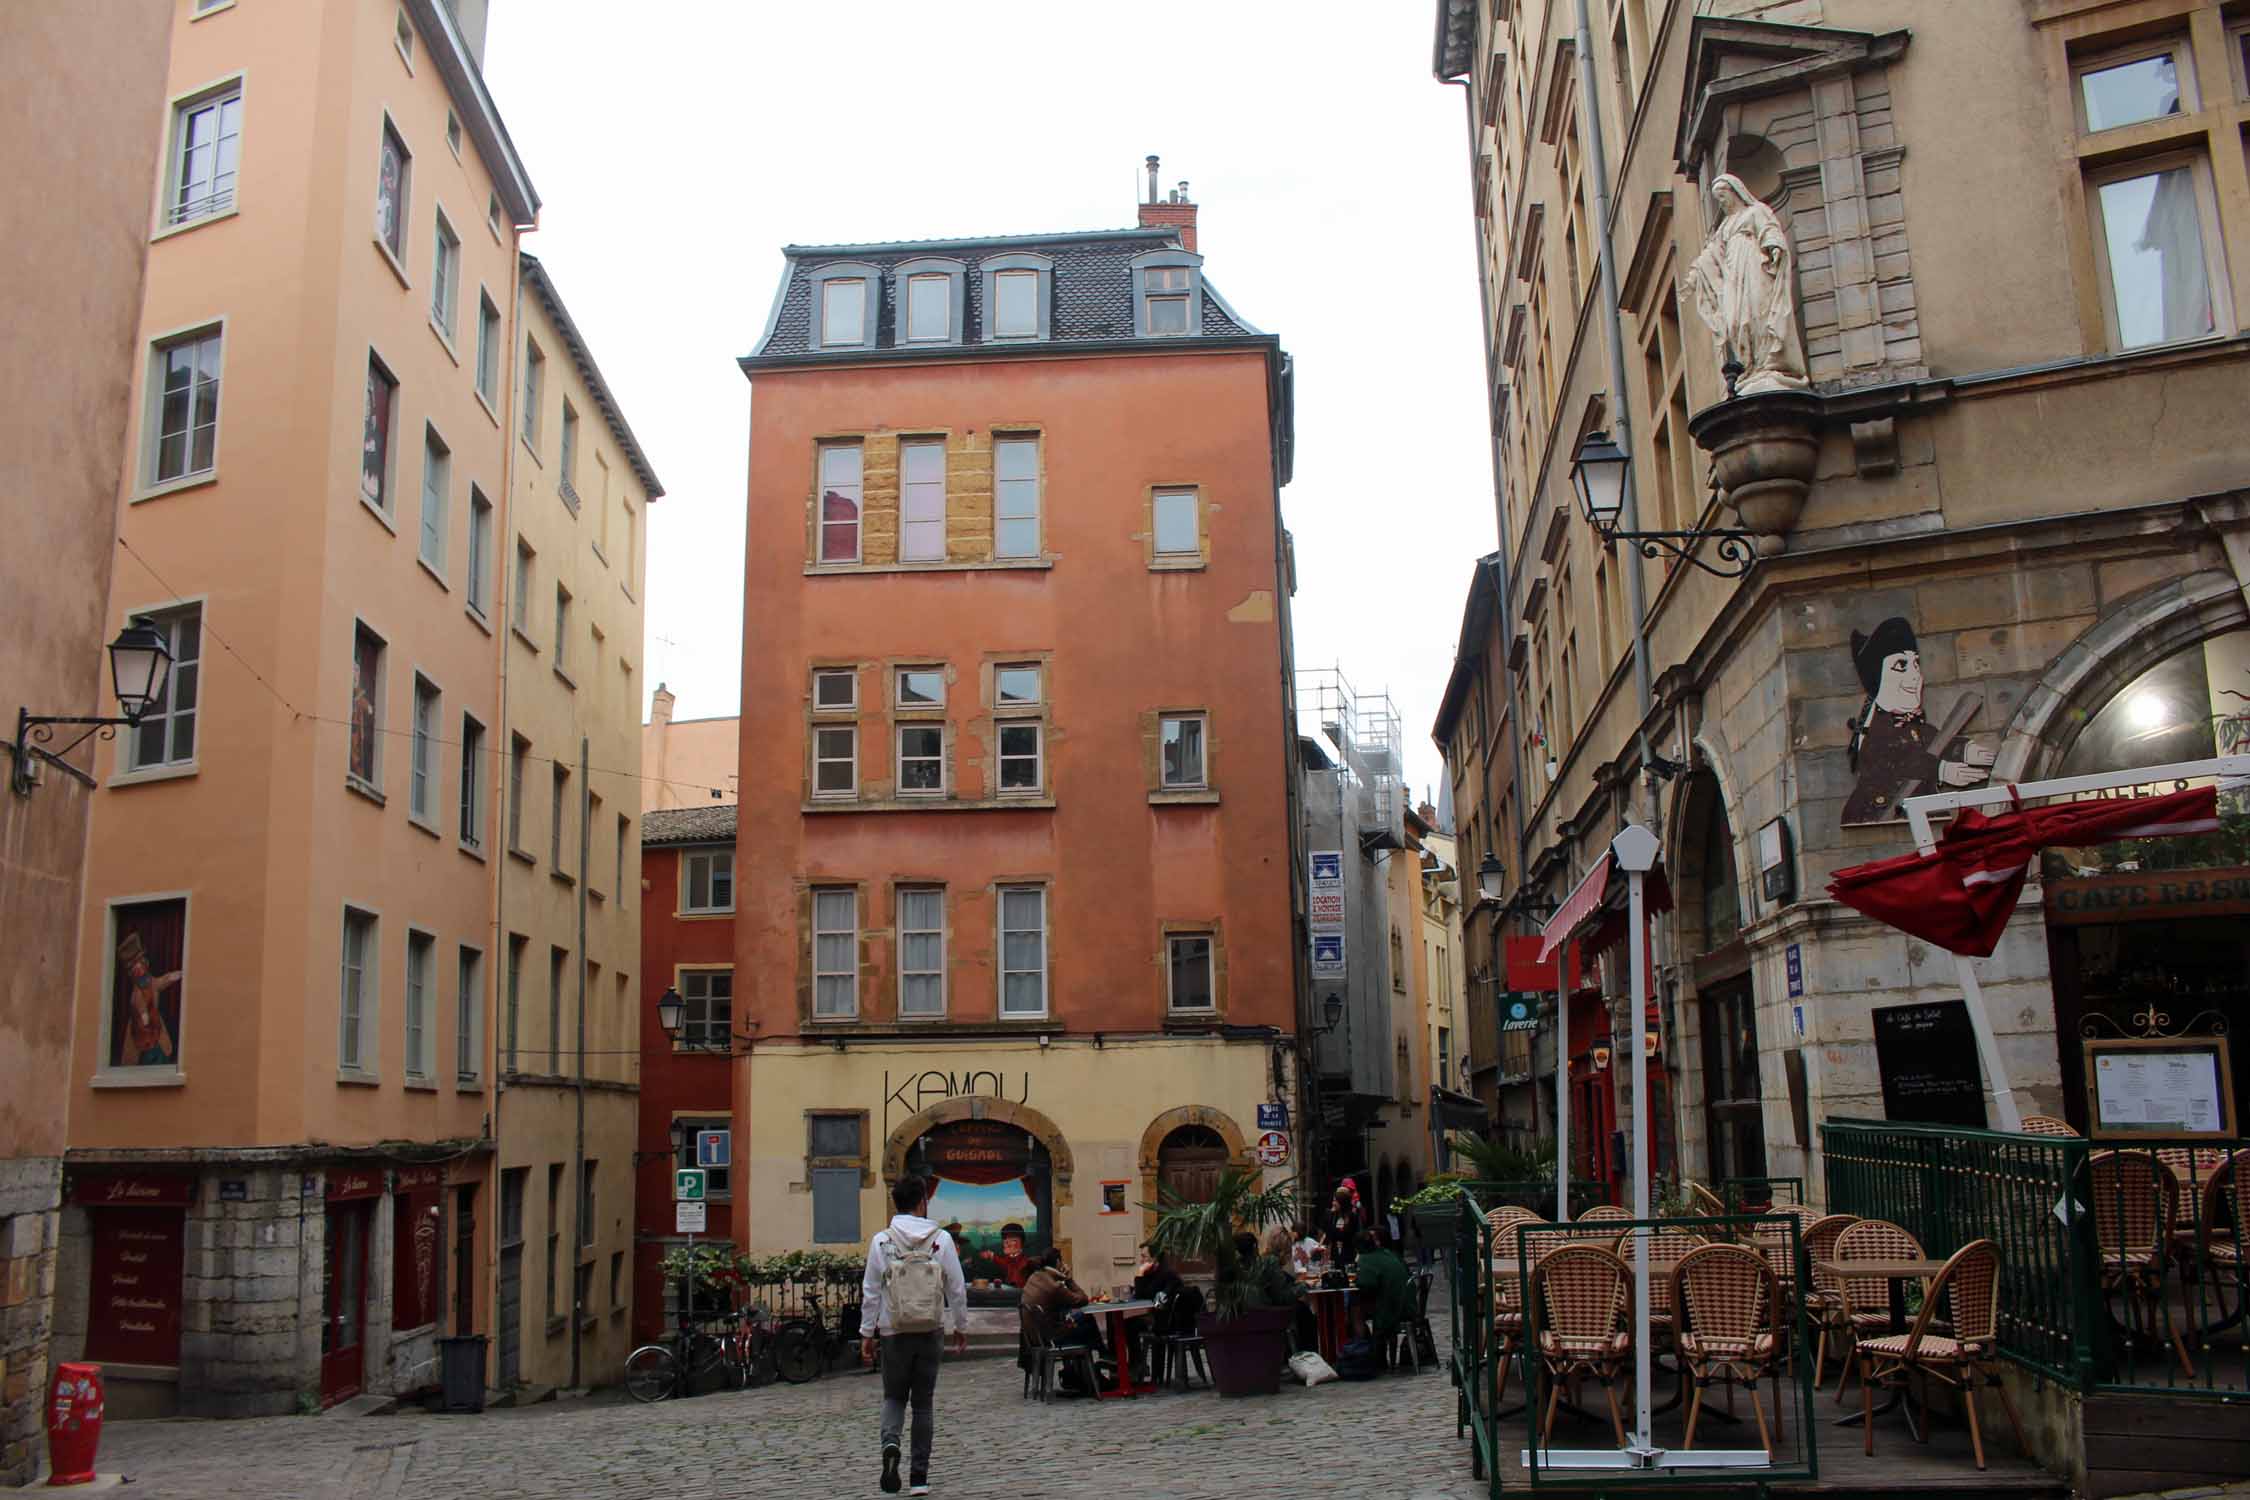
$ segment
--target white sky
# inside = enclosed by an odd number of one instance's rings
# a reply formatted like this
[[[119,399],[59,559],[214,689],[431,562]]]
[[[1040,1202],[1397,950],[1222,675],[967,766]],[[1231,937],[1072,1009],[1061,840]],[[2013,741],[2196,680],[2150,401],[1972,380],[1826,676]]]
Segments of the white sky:
[[[749,387],[732,363],[761,333],[787,244],[949,237],[1130,226],[1148,152],[1161,154],[1164,186],[1190,181],[1208,275],[1244,317],[1281,339],[1297,365],[1296,477],[1281,498],[1297,547],[1296,641],[1300,666],[1340,665],[1361,691],[1391,690],[1403,717],[1407,774],[1417,798],[1442,775],[1429,730],[1450,666],[1472,559],[1495,546],[1461,90],[1430,79],[1431,0],[1236,0],[1159,10],[1059,0],[908,3],[493,0],[487,81],[543,200],[542,229],[525,243],[547,265],[668,492],[651,510],[644,684],[668,681],[683,719],[737,712]]]

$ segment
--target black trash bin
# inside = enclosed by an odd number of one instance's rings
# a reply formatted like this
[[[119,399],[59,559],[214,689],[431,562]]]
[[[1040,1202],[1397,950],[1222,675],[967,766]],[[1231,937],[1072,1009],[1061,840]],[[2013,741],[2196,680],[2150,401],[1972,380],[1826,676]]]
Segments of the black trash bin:
[[[455,1413],[481,1413],[485,1406],[485,1373],[488,1338],[482,1334],[439,1338],[443,1411]]]

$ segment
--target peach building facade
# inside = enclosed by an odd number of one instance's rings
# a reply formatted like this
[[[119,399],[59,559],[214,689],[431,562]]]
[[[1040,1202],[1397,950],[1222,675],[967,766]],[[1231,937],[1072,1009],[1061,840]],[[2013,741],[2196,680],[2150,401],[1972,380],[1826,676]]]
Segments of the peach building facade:
[[[674,718],[676,696],[661,682],[651,697],[650,713],[641,733],[641,770],[645,799],[650,809],[688,809],[737,803],[740,719],[735,716],[682,720]]]
[[[80,938],[56,1351],[103,1360],[122,1408],[251,1415],[423,1385],[433,1377],[437,1336],[490,1328],[493,1204],[494,740],[502,731],[499,557],[509,486],[508,384],[519,236],[539,204],[477,70],[478,37],[436,0],[339,0],[271,8],[177,0],[158,145],[108,625],[147,613],[167,633],[176,661],[166,703],[102,751]]]

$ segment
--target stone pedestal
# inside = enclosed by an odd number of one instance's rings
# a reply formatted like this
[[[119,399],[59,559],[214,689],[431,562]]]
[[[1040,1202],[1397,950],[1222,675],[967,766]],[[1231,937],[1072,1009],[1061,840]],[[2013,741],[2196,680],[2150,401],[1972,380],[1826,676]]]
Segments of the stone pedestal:
[[[1697,444],[1711,453],[1722,502],[1736,512],[1741,527],[1755,535],[1761,556],[1780,553],[1802,510],[1817,463],[1822,402],[1816,394],[1799,391],[1769,391],[1730,399],[1694,415],[1688,427]]]

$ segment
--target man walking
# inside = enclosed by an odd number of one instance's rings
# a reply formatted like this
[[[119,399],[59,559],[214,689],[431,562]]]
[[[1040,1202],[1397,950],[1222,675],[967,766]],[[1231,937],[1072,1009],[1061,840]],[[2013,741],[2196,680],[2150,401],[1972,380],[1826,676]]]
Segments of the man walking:
[[[882,1340],[881,1490],[891,1494],[900,1491],[900,1440],[910,1400],[913,1414],[909,1494],[926,1496],[934,1430],[934,1390],[940,1361],[942,1326],[950,1324],[954,1353],[967,1353],[966,1287],[956,1247],[947,1232],[923,1215],[934,1185],[907,1174],[892,1187],[895,1216],[870,1242],[863,1281],[861,1325],[863,1359],[874,1360],[878,1334]]]

